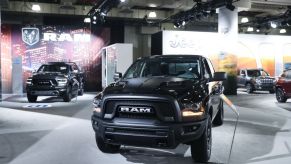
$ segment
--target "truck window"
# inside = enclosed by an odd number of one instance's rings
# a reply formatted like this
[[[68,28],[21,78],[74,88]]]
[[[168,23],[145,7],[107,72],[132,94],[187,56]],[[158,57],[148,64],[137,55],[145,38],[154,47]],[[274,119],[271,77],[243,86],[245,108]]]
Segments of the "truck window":
[[[207,79],[212,77],[210,69],[208,64],[205,59],[203,59],[204,71],[204,77],[207,78]]]

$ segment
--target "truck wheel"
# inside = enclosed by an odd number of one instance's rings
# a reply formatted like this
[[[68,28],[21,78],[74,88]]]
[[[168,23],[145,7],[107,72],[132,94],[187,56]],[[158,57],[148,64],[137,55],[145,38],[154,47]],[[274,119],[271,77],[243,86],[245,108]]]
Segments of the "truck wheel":
[[[254,90],[252,84],[251,83],[247,83],[246,87],[247,91],[247,93],[253,93]]]
[[[70,102],[72,98],[72,91],[71,93],[72,89],[71,86],[69,86],[64,96],[63,97],[64,102]]]
[[[96,138],[96,142],[99,149],[101,151],[104,153],[118,153],[120,149],[120,145],[115,145],[109,144],[104,142],[104,140],[96,135],[95,134]]]
[[[284,103],[288,100],[287,99],[284,94],[283,90],[281,88],[277,88],[276,91],[276,98],[279,103]]]
[[[32,95],[28,94],[27,95],[28,102],[36,102],[37,100],[37,96]]]
[[[82,88],[78,91],[78,95],[81,96],[84,94],[84,89]]]
[[[197,162],[205,163],[209,160],[211,155],[212,139],[212,126],[211,119],[209,116],[206,127],[201,137],[198,139],[192,142],[191,147],[191,151],[192,159],[196,161]]]
[[[221,99],[218,109],[218,112],[214,119],[213,124],[219,126],[223,124],[224,115],[224,111],[223,102]]]

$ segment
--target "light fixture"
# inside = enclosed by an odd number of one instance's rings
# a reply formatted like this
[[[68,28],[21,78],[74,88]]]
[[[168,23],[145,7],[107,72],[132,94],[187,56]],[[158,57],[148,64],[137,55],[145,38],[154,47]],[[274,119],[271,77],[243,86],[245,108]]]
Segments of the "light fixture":
[[[182,24],[182,26],[185,26],[186,25],[186,21],[183,21]]]
[[[36,4],[33,4],[31,9],[34,11],[40,11],[41,10],[40,5]]]
[[[233,3],[228,3],[227,5],[226,3],[226,8],[232,11],[234,11],[235,7],[235,6],[231,4]]]
[[[286,29],[280,29],[280,33],[282,34],[287,32]]]
[[[249,22],[249,19],[246,17],[244,17],[241,19],[241,23],[245,23]]]
[[[153,11],[149,13],[149,17],[152,18],[156,18],[157,16],[156,12],[154,11]]]
[[[252,27],[248,27],[247,30],[249,32],[253,32],[254,30],[254,28]]]
[[[120,0],[120,2],[124,3],[126,0]]]
[[[94,21],[91,23],[95,24],[98,22]]]
[[[270,24],[272,28],[277,28],[277,24],[275,22],[271,22]]]
[[[101,16],[105,16],[108,15],[104,12],[101,12],[100,14]]]
[[[260,32],[260,29],[256,29],[256,32]]]
[[[152,3],[147,6],[154,8],[158,6],[157,5]]]
[[[84,20],[85,23],[90,23],[91,21],[92,20],[88,17],[84,18]]]
[[[95,16],[93,16],[93,20],[96,20],[98,18]]]

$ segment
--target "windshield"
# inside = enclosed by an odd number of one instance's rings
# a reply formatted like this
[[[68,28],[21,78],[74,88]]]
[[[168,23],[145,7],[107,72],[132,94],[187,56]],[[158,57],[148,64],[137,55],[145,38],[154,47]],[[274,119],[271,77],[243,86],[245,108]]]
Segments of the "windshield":
[[[247,70],[247,72],[248,76],[253,77],[265,76],[269,76],[270,75],[266,72],[262,70]]]
[[[42,65],[37,72],[39,73],[46,72],[55,72],[64,73],[68,73],[68,66],[66,65]]]
[[[154,58],[156,59],[151,59],[141,60],[136,62],[129,68],[124,77],[125,79],[132,78],[146,77],[163,76],[171,76],[189,79],[199,79],[201,76],[200,62],[198,58]]]

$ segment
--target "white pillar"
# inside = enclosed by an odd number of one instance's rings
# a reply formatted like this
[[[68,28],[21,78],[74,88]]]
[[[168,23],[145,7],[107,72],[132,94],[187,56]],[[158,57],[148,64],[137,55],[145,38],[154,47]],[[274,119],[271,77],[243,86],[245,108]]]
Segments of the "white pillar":
[[[221,49],[221,52],[218,57],[218,71],[222,71],[227,73],[228,75],[228,79],[224,82],[225,90],[225,94],[235,95],[238,92],[236,91],[237,87],[236,77],[237,71],[237,57],[235,53],[235,49],[238,39],[238,12],[237,8],[232,11],[224,7],[219,9],[218,20],[218,32],[220,36],[220,40],[219,41]]]

